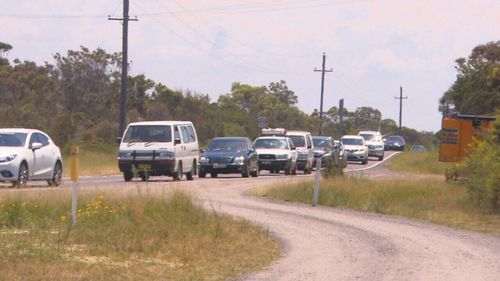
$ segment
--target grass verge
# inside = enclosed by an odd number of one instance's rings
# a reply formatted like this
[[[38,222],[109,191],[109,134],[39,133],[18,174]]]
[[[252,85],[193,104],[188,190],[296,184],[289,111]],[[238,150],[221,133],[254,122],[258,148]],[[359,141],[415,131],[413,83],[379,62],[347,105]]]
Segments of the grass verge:
[[[70,221],[70,197],[25,199],[17,197],[1,199],[0,204],[0,274],[2,280],[227,280],[258,269],[270,263],[279,255],[279,248],[263,229],[243,220],[239,220],[211,211],[207,211],[195,203],[184,193],[176,192],[170,198],[134,197],[112,199],[99,195],[87,196],[79,200],[78,225],[73,228]]]
[[[443,180],[427,179],[413,180],[373,180],[357,177],[340,177],[322,181],[320,191],[319,204],[324,206],[339,207],[390,215],[400,216],[460,228],[489,233],[500,234],[500,215],[481,212],[471,201],[466,188],[460,185],[448,183]],[[290,184],[269,188],[252,190],[251,194],[258,196],[274,198],[280,200],[298,202],[310,204],[312,199],[312,182],[303,182],[290,186]]]
[[[435,174],[444,176],[445,170],[452,167],[452,164],[438,161],[438,152],[436,151],[419,152],[405,151],[391,158],[389,165],[389,169],[397,171],[417,173],[428,174]]]
[[[116,157],[116,147],[111,145],[103,144],[87,144],[79,147],[79,174],[82,176],[98,176],[119,174],[118,164]],[[71,166],[71,157],[69,148],[63,151],[63,157],[64,169],[63,174],[66,178],[70,176]]]

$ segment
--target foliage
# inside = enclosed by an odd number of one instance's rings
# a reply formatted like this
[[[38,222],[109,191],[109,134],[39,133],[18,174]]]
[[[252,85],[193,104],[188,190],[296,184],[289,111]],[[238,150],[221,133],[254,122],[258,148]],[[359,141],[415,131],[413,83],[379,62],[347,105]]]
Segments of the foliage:
[[[254,271],[270,263],[279,254],[277,246],[263,229],[246,221],[233,219],[228,216],[204,209],[184,193],[176,192],[166,198],[141,196],[131,197],[113,197],[101,194],[88,194],[79,199],[77,215],[78,225],[71,228],[70,203],[70,197],[56,198],[52,196],[27,199],[20,196],[4,199],[0,203],[0,276],[9,280],[182,280],[229,280],[250,271]]]
[[[489,211],[500,213],[500,115],[497,115],[497,118],[492,129],[485,133],[482,140],[478,140],[478,143],[472,147],[468,155],[457,169],[459,175],[464,178],[464,182],[470,193],[472,200],[478,205]]]
[[[406,151],[397,155],[393,157],[389,163],[389,167],[391,170],[407,172],[416,173],[427,174],[444,175],[446,170],[447,169],[451,168],[451,164],[438,161],[438,150],[431,150],[433,151],[419,152]]]
[[[37,65],[33,62],[15,60],[11,64],[7,59],[7,53],[13,46],[0,42],[0,104],[0,127],[26,127],[40,129],[48,133],[59,146],[64,147],[70,144],[91,143],[100,143],[114,144],[118,130],[121,53],[109,53],[99,48],[92,50],[82,46],[77,50],[69,50],[65,54],[55,53],[52,64]],[[266,117],[267,127],[283,127],[288,129],[312,131],[314,135],[319,129],[319,115],[317,111],[311,114],[306,114],[297,107],[298,98],[283,80],[260,86],[249,85],[238,82],[233,83],[230,92],[221,94],[215,103],[207,94],[194,92],[190,90],[174,90],[163,84],[154,81],[142,74],[135,76],[129,76],[127,80],[127,122],[154,120],[190,120],[196,124],[197,132],[201,145],[207,144],[214,136],[246,136],[253,138],[259,135],[258,116]],[[384,128],[390,128],[395,122],[389,119],[383,119],[379,110],[369,107],[361,107],[352,112],[343,108],[344,124],[340,127],[339,113],[336,106],[324,113],[323,134],[338,138],[347,133],[355,134],[360,130]]]
[[[472,114],[477,115],[494,113],[496,109],[500,107],[500,40],[475,47],[468,59],[460,58],[456,60],[457,79],[440,100],[440,110],[446,115],[450,114],[452,110],[464,114]]]

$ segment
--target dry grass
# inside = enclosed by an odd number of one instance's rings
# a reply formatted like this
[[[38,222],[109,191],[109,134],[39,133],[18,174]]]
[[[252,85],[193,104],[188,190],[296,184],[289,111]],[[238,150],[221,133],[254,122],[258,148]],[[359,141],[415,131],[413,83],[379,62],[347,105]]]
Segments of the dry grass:
[[[321,186],[319,204],[326,206],[339,207],[411,218],[454,227],[495,234],[500,234],[500,215],[483,212],[470,202],[466,188],[460,185],[447,183],[443,180],[431,179],[391,180],[373,180],[357,177],[346,177],[322,181]],[[290,186],[290,184],[275,187],[268,189],[253,190],[252,194],[259,196],[264,196],[286,201],[301,202],[311,204],[313,182],[304,182]]]
[[[84,146],[80,147],[79,160],[79,174],[82,176],[99,176],[108,175],[119,174],[118,163],[116,157],[116,149],[113,147],[87,147]],[[63,154],[64,172],[64,176],[69,177],[71,169],[71,164],[69,151]]]
[[[0,200],[0,280],[227,280],[261,268],[276,259],[279,254],[279,248],[263,229],[243,220],[239,220],[211,211],[207,211],[195,203],[185,193],[175,192],[167,198],[142,196],[110,198],[106,195],[83,195],[79,201],[78,225],[73,228],[70,221],[70,199],[66,196],[52,197],[38,196],[24,197],[16,193]]]
[[[407,172],[427,174],[435,174],[444,175],[446,169],[450,168],[452,164],[438,161],[438,151],[416,152],[406,151],[393,157],[389,163],[389,167],[391,170]]]

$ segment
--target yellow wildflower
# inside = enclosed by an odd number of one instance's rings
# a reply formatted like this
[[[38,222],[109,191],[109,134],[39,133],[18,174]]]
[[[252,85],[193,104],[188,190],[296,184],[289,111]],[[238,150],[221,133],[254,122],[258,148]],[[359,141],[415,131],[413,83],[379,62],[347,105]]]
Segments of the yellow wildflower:
[[[64,215],[60,217],[60,220],[63,222],[65,222],[67,218],[66,219],[66,215],[65,217]]]

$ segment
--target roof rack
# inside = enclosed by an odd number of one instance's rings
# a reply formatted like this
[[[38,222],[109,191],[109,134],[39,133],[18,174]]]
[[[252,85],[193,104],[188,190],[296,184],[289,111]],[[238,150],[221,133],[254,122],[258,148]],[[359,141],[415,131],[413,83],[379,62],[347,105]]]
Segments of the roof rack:
[[[286,132],[287,131],[283,128],[263,128],[261,131],[261,136],[285,136]]]

